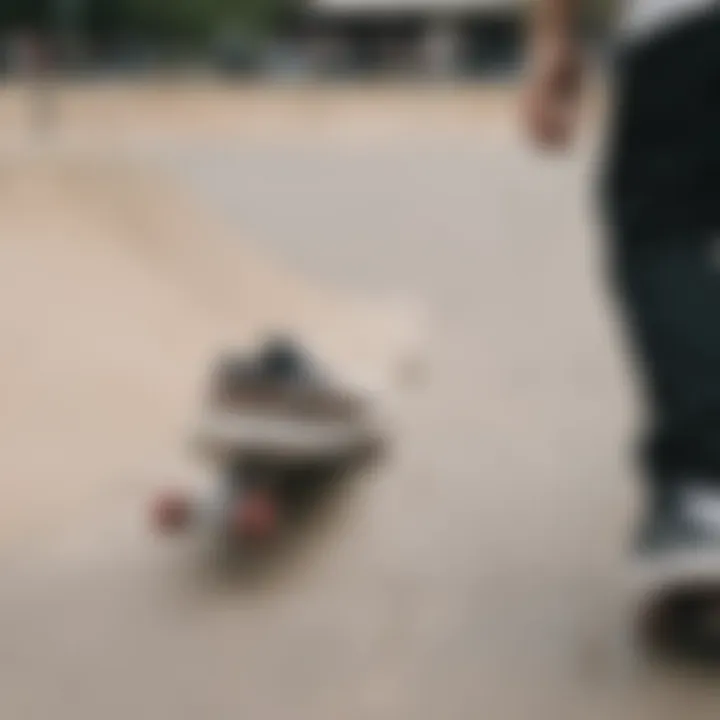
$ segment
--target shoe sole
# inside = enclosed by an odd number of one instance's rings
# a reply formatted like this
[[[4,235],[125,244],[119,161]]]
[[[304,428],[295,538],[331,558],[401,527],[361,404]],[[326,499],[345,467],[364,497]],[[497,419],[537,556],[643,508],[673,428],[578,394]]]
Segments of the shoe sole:
[[[207,413],[194,430],[193,439],[199,447],[212,453],[243,452],[261,453],[294,459],[343,457],[365,447],[382,443],[384,434],[378,425],[368,422],[355,422],[263,416],[255,413],[251,414],[221,413]]]
[[[698,550],[679,551],[671,553],[664,557],[647,560],[643,559],[634,562],[630,575],[630,588],[639,592],[662,590],[666,588],[674,588],[679,586],[715,583],[720,587],[720,548],[708,551]]]

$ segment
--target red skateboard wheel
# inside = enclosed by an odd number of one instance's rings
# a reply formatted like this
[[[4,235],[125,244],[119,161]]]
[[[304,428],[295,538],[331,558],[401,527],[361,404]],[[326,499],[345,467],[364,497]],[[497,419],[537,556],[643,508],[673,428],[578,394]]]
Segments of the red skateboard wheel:
[[[255,491],[243,497],[233,509],[230,520],[231,527],[233,531],[246,538],[254,540],[266,540],[270,538],[276,533],[279,523],[279,511],[277,499],[269,491]]]
[[[155,499],[152,509],[152,521],[154,526],[163,533],[176,533],[186,528],[190,521],[192,508],[190,498],[177,491],[168,491],[161,494]]]

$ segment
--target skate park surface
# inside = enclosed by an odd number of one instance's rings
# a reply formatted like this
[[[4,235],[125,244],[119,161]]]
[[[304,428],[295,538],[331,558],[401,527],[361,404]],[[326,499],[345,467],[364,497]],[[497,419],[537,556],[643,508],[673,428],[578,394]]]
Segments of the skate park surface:
[[[528,151],[514,132],[512,93],[427,90],[421,95],[392,91],[286,91],[173,88],[163,95],[124,88],[64,92],[60,127],[34,140],[24,128],[22,90],[8,88],[0,173],[0,316],[2,351],[0,558],[0,718],[179,718],[607,718],[715,717],[719,701],[710,676],[640,669],[626,651],[622,581],[624,543],[636,496],[627,449],[638,413],[589,194],[594,165],[589,147],[565,158],[542,158]],[[203,548],[159,541],[145,526],[145,504],[159,482],[205,483],[183,452],[183,434],[210,358],[226,344],[247,343],[266,327],[295,329],[339,367],[382,383],[407,356],[421,357],[419,378],[399,395],[396,451],[385,466],[349,486],[327,517],[282,556],[238,578],[215,570]]]

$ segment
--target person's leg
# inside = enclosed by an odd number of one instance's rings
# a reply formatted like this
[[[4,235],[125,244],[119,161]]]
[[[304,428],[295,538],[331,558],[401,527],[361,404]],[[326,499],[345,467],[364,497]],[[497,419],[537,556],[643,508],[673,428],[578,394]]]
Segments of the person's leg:
[[[707,233],[689,235],[660,239],[639,237],[620,237],[615,251],[616,278],[639,370],[646,387],[652,425],[645,452],[648,473],[655,482],[666,484],[693,480],[716,481],[720,488],[720,240]]]
[[[720,9],[690,18],[624,51],[620,59],[619,94],[607,188],[610,231],[613,241],[614,275],[640,376],[647,393],[650,426],[646,439],[645,468],[650,490],[649,523],[671,547],[698,535],[681,517],[686,497],[697,498],[696,486],[720,493],[720,132]],[[656,522],[669,509],[670,523]]]

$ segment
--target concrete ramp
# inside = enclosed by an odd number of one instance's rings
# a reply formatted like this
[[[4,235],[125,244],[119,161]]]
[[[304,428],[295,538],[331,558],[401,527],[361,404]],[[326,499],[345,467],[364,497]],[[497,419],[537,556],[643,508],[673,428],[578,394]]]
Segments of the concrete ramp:
[[[381,627],[368,636],[365,609],[378,600],[356,549],[362,500],[337,497],[331,522],[317,525],[319,545],[305,557],[328,558],[344,545],[346,560],[304,584],[290,568],[318,568],[312,561],[294,565],[281,557],[236,579],[215,566],[209,549],[155,540],[144,524],[145,501],[160,478],[152,469],[172,468],[209,359],[222,347],[250,342],[268,329],[286,328],[320,349],[334,368],[377,379],[391,377],[409,338],[403,312],[393,312],[381,302],[364,303],[300,279],[215,222],[164,177],[107,162],[48,158],[5,163],[0,168],[0,332],[2,336],[0,421],[2,497],[0,505],[0,717],[18,720],[188,718],[351,717],[343,710],[353,672],[328,683],[340,651],[359,672],[368,664]],[[372,533],[357,546],[376,554]],[[382,703],[384,675],[377,669],[380,696],[367,702]],[[354,614],[342,637],[329,628],[345,628],[348,610]],[[301,702],[310,714],[286,712]],[[358,493],[378,485],[359,482]]]
[[[262,248],[230,232],[164,175],[109,161],[48,157],[5,162],[0,168],[0,311],[2,389],[0,474],[5,494],[0,511],[0,550],[35,540],[42,546],[53,528],[70,527],[88,515],[111,507],[116,499],[150,482],[147,469],[169,463],[182,443],[182,435],[212,357],[225,347],[249,344],[268,331],[290,331],[318,350],[335,368],[376,383],[390,378],[411,338],[407,317],[399,306],[355,300],[295,276],[279,262],[263,257]]]

